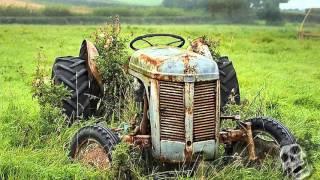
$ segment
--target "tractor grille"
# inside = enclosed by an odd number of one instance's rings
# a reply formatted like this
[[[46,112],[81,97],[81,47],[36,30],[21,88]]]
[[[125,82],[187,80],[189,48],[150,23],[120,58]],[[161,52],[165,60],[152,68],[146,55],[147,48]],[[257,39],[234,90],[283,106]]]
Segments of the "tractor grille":
[[[184,102],[184,83],[179,83],[160,81],[160,91],[159,95],[160,101],[160,132],[161,140],[167,140],[178,141],[185,142],[185,124],[184,119],[185,121]]]
[[[216,116],[216,81],[213,82],[195,83],[194,94],[194,104],[193,127],[193,141],[195,142],[208,140],[215,139]]]

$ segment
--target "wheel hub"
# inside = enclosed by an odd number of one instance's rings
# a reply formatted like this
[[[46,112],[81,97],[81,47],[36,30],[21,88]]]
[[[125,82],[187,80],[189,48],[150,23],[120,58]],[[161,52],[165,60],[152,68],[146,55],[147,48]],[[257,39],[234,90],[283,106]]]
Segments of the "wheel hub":
[[[96,167],[103,170],[106,169],[108,169],[110,166],[110,162],[111,162],[108,156],[108,154],[101,145],[100,143],[95,140],[91,139],[89,139],[80,145],[77,153],[75,159],[82,163]]]

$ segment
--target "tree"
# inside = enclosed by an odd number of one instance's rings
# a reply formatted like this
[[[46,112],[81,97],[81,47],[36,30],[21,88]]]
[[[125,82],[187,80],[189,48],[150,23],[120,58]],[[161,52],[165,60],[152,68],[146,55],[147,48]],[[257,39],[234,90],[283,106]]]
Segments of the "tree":
[[[290,0],[207,0],[209,1],[208,5],[209,9],[209,12],[214,16],[218,14],[223,14],[225,18],[226,17],[233,19],[240,19],[245,20],[250,17],[251,17],[252,14],[257,14],[258,18],[263,19],[267,21],[267,23],[278,22],[282,20],[279,6],[281,2],[282,3],[286,3]]]
[[[163,6],[168,7],[172,7],[188,9],[204,8],[207,9],[208,5],[208,0],[163,0]]]
[[[258,18],[263,19],[267,21],[267,23],[274,23],[281,22],[282,20],[282,19],[279,6],[281,2],[282,3],[286,3],[290,0],[250,0],[251,6],[251,7],[256,13],[258,17]]]
[[[213,16],[222,16],[227,19],[231,20],[242,21],[240,22],[248,21],[248,19],[251,15],[250,1],[248,0],[209,0],[208,6],[209,8],[209,10]]]

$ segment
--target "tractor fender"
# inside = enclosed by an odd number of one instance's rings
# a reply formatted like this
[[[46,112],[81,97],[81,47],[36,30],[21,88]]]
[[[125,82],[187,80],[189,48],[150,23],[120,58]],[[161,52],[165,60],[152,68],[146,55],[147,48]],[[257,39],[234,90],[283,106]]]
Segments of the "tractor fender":
[[[203,37],[199,37],[201,38],[198,38],[192,41],[190,45],[187,50],[191,51],[204,56],[212,60],[213,60],[213,58],[209,48],[208,44]]]
[[[83,40],[80,50],[79,55],[80,58],[85,60],[86,62],[86,64],[89,75],[90,77],[95,79],[101,89],[103,89],[102,77],[99,71],[98,71],[95,59],[97,58],[99,54],[97,49],[93,43],[87,40]]]

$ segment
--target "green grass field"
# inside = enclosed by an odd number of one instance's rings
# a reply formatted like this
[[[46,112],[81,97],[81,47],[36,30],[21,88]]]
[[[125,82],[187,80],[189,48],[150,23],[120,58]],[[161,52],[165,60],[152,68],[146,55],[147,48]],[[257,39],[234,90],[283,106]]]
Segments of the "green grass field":
[[[311,135],[311,141],[303,147],[309,150],[309,159],[313,161],[313,175],[314,179],[320,176],[320,147],[315,146],[320,142],[320,55],[319,51],[320,41],[314,40],[299,41],[296,37],[296,26],[292,25],[280,27],[217,25],[157,26],[122,25],[122,32],[129,39],[147,33],[174,33],[190,39],[204,35],[221,40],[221,54],[230,56],[235,66],[240,83],[242,100],[246,99],[252,101],[260,91],[268,113],[278,119],[288,127],[298,139],[305,139],[305,135]],[[37,132],[38,125],[42,122],[39,118],[39,106],[36,100],[32,98],[31,87],[31,81],[37,65],[37,55],[41,48],[47,60],[46,69],[49,76],[52,64],[56,56],[77,55],[81,43],[84,38],[89,38],[98,26],[37,26],[15,25],[0,25],[0,32],[0,60],[1,64],[0,69],[0,177],[6,177],[12,179],[24,179],[28,178],[45,179],[76,179],[100,177],[104,177],[105,173],[72,162],[67,158],[68,150],[68,143],[73,133],[78,129],[79,125],[56,132],[44,137],[29,132]],[[281,179],[281,173],[268,168],[257,170],[253,168],[242,168],[234,170],[216,171],[213,176],[222,179]]]

